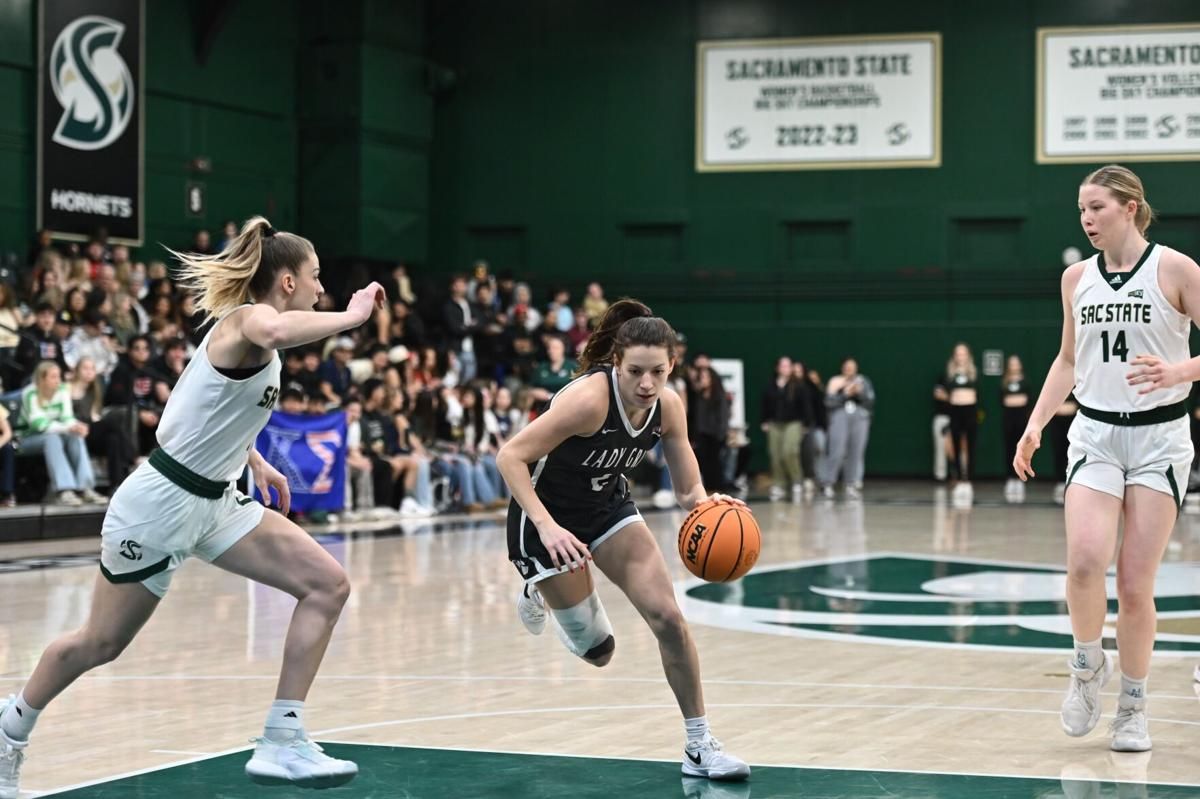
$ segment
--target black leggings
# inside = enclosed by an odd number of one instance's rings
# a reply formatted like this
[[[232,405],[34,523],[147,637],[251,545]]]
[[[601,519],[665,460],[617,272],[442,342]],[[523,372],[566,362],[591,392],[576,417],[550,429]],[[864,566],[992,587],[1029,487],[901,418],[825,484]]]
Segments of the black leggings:
[[[114,492],[130,472],[135,456],[133,444],[124,415],[113,415],[89,423],[89,431],[85,442],[89,453],[100,456],[104,456],[107,468],[110,494]]]
[[[978,425],[976,404],[969,405],[950,405],[950,427],[953,446],[956,475],[958,479],[968,481],[972,479],[975,463],[977,429]],[[963,445],[963,438],[966,438],[965,451]]]
[[[695,436],[693,447],[701,473],[701,477],[706,490],[710,493],[724,490],[724,483],[721,466],[721,452],[723,440],[716,436],[701,433]]]
[[[1051,418],[1047,426],[1047,431],[1055,465],[1056,481],[1060,483],[1065,482],[1067,477],[1069,444],[1068,433],[1076,414],[1056,415]]]
[[[1003,407],[1003,432],[1005,448],[1005,471],[1008,477],[1012,479],[1018,478],[1012,466],[1018,445],[1029,419],[1032,409],[1028,404],[1020,407]]]

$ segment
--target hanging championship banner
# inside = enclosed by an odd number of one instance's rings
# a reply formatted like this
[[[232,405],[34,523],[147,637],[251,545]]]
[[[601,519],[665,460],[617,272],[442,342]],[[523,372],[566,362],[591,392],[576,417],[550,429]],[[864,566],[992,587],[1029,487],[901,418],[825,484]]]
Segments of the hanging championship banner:
[[[269,422],[256,438],[255,447],[264,459],[287,478],[291,495],[291,508],[298,513],[316,510],[337,511],[343,509],[345,498],[346,417],[342,410],[318,416],[296,415],[274,411]],[[258,498],[256,489],[252,484],[251,495]]]
[[[1036,162],[1175,161],[1200,159],[1200,23],[1173,25],[1139,25],[1076,28],[1039,28],[1037,32],[1037,121]]]
[[[698,42],[697,51],[696,170],[701,171],[935,167],[940,165],[941,36],[938,32],[900,35]]]
[[[103,227],[113,242],[140,245],[143,237],[142,189],[143,185],[144,55],[143,0],[58,0],[39,2],[37,201],[38,227],[50,229],[57,239],[86,240]]]

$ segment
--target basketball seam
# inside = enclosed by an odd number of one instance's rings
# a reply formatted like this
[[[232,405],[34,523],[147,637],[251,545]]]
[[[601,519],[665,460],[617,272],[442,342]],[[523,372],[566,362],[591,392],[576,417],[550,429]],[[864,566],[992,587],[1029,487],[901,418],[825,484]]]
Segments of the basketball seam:
[[[741,557],[744,549],[744,526],[740,512],[736,514],[739,522],[739,531],[740,535],[739,550],[733,566],[730,572],[722,582],[728,581],[740,566]]]
[[[717,521],[713,526],[709,538],[709,543],[700,572],[701,579],[707,579],[707,563],[711,554],[711,550],[716,540],[716,534],[725,516],[734,509],[730,508],[721,513]]]

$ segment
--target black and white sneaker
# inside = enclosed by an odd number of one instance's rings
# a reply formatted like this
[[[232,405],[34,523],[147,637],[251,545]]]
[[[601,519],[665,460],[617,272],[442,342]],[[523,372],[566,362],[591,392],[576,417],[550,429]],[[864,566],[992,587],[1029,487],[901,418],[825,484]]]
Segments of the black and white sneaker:
[[[748,778],[750,774],[750,768],[744,761],[723,751],[722,744],[710,734],[702,741],[688,743],[685,748],[682,763],[682,771],[685,775],[716,780],[740,780]]]

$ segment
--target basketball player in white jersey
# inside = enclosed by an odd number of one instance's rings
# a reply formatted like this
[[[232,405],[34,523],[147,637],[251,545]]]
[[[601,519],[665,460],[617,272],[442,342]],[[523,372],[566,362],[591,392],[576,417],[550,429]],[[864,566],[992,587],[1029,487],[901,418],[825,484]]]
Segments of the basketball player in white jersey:
[[[312,311],[322,293],[318,260],[310,242],[293,234],[273,231],[267,220],[257,216],[216,256],[181,255],[182,285],[194,293],[197,307],[217,321],[182,374],[164,410],[157,433],[159,449],[118,488],[108,508],[102,528],[101,574],[97,576],[89,618],[81,629],[59,637],[45,651],[24,689],[0,708],[0,799],[17,798],[19,771],[34,723],[47,704],[84,673],[119,656],[157,608],[177,567],[192,554],[222,568],[289,593],[298,600],[287,634],[276,698],[246,771],[253,780],[322,788],[347,782],[358,773],[355,763],[330,758],[304,733],[303,704],[349,591],[348,578],[336,560],[286,516],[290,497],[286,479],[253,449],[253,442],[268,420],[281,388],[278,349],[298,346],[363,324],[384,296],[376,282],[354,294],[344,313]],[[264,499],[276,491],[282,513],[267,509],[242,495],[233,485],[247,464]]]
[[[1152,747],[1146,719],[1146,685],[1156,631],[1154,580],[1182,501],[1193,455],[1186,404],[1191,382],[1200,376],[1200,359],[1191,359],[1188,343],[1191,322],[1200,319],[1200,269],[1190,257],[1144,238],[1153,215],[1139,178],[1123,166],[1105,166],[1088,175],[1078,191],[1081,225],[1098,254],[1067,268],[1061,280],[1064,323],[1060,352],[1052,364],[1012,465],[1022,481],[1033,475],[1031,457],[1040,444],[1041,429],[1073,390],[1080,410],[1071,427],[1065,508],[1067,548],[1067,598],[1074,640],[1070,682],[1060,717],[1065,733],[1079,737],[1093,730],[1101,715],[1100,690],[1113,673],[1113,663],[1100,644],[1107,610],[1106,571],[1116,549],[1118,614],[1116,627],[1122,686],[1110,730],[1113,751],[1146,751]],[[1118,523],[1124,514],[1124,533],[1118,550]]]
[[[518,613],[527,630],[536,635],[545,629],[547,604],[556,621],[555,631],[571,653],[600,668],[612,660],[616,638],[587,566],[592,560],[625,594],[657,637],[664,671],[684,717],[686,737],[681,770],[686,777],[736,781],[749,777],[749,765],[725,751],[710,733],[703,698],[698,655],[675,595],[662,553],[631,497],[626,476],[661,441],[679,504],[689,510],[709,500],[744,506],[742,502],[720,494],[707,495],[688,439],[683,402],[665,386],[674,365],[675,331],[640,302],[624,298],[607,308],[580,357],[580,375],[556,394],[547,410],[503,446],[496,461],[513,495],[508,518],[509,556],[526,583],[518,600]]]

